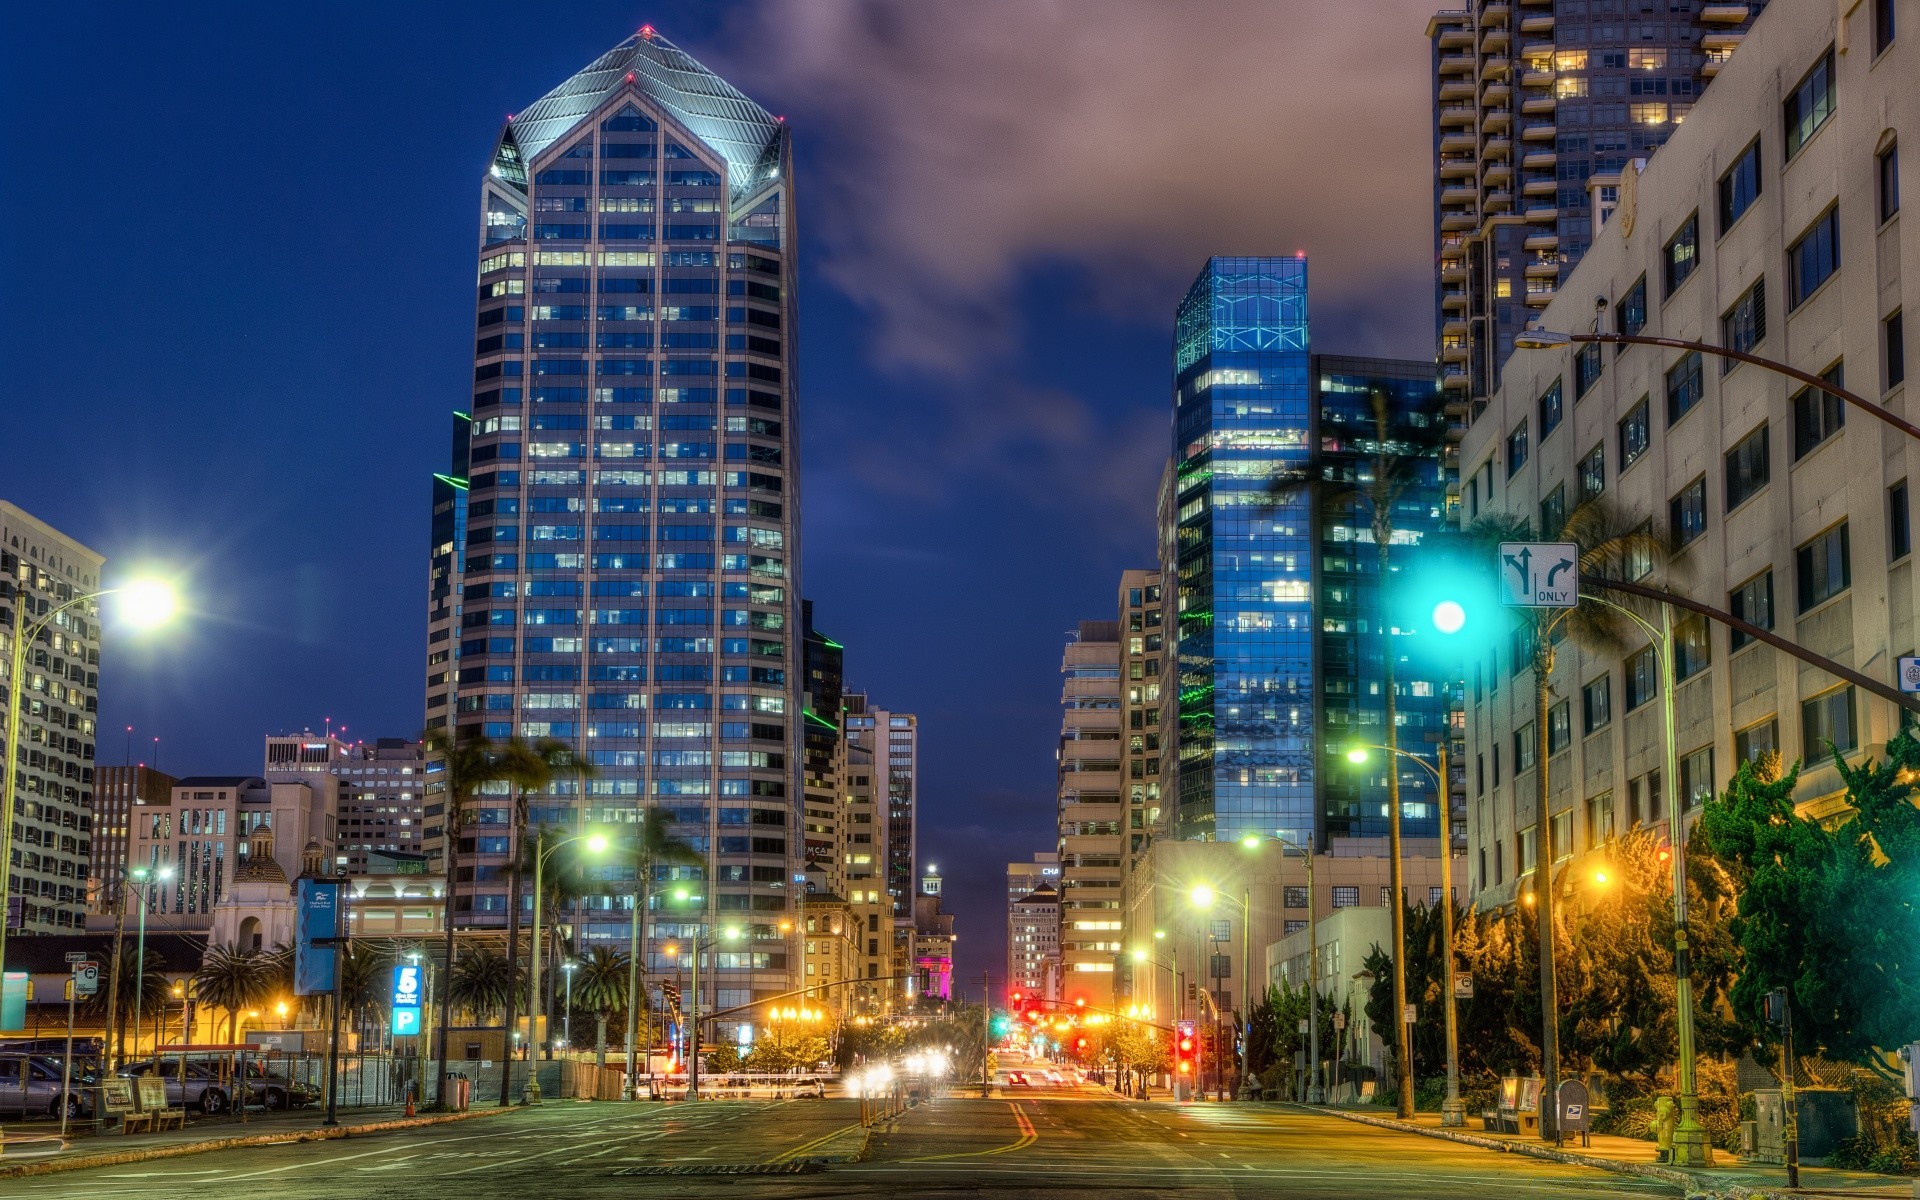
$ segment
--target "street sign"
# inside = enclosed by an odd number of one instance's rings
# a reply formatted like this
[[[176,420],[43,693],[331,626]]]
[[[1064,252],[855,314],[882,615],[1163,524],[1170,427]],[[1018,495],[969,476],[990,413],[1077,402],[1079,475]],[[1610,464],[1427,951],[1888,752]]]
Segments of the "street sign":
[[[1417,1008],[1415,1004],[1408,1003],[1403,1006],[1402,1020],[1404,1024],[1415,1024],[1417,1021]]]
[[[1902,656],[1898,660],[1897,682],[1900,691],[1911,693],[1920,693],[1920,656]]]
[[[1454,986],[1454,995],[1456,999],[1471,999],[1474,995],[1474,981],[1470,972],[1460,972],[1455,975]]]
[[[1344,1012],[1336,1012],[1333,1017],[1333,1025],[1336,1030],[1345,1030],[1347,1022]]]
[[[83,997],[97,993],[99,982],[99,963],[90,961],[81,961],[72,964],[73,983],[76,993]]]
[[[82,963],[89,960],[88,953],[83,951],[76,951],[72,952],[66,952],[64,958],[67,963]]]
[[[392,1005],[396,1007],[419,1007],[422,1002],[422,968],[416,964],[400,964],[393,967],[393,994]]]
[[[1503,604],[1513,607],[1542,608],[1571,608],[1577,605],[1579,579],[1578,546],[1573,543],[1547,543],[1507,542],[1498,546],[1498,572],[1501,583]]]
[[[1298,1032],[1301,1034],[1309,1034],[1310,1026],[1309,1020],[1305,1018],[1301,1018],[1298,1022]]]
[[[395,1007],[390,1010],[391,1014],[391,1036],[417,1036],[421,1030],[421,1010],[417,1007]]]

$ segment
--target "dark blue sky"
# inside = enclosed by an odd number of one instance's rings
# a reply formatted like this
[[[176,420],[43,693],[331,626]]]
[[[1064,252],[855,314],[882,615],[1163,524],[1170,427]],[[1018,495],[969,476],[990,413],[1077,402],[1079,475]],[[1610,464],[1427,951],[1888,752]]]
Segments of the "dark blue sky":
[[[1076,619],[1111,616],[1118,571],[1150,562],[1152,492],[1165,445],[1171,307],[1207,253],[1309,252],[1315,263],[1316,349],[1429,354],[1424,12],[1410,0],[1343,20],[1316,3],[1219,3],[1181,20],[1146,1],[1095,6],[775,0],[757,5],[463,3],[36,5],[14,12],[0,57],[6,170],[0,172],[0,314],[14,352],[3,394],[8,465],[0,495],[108,554],[110,580],[140,560],[185,565],[196,613],[159,646],[110,642],[103,666],[100,761],[122,762],[130,723],[138,757],[177,773],[259,770],[262,734],[344,722],[356,736],[411,735],[420,728],[428,474],[445,465],[448,413],[468,400],[478,182],[499,123],[647,21],[793,124],[802,237],[803,584],[822,627],[847,646],[848,681],[923,719],[922,853],[950,878],[965,978],[1003,963],[1002,865],[1051,845],[1060,645]],[[1377,28],[1390,14],[1403,27],[1383,54]],[[1364,60],[1373,81],[1356,93],[1348,67]]]

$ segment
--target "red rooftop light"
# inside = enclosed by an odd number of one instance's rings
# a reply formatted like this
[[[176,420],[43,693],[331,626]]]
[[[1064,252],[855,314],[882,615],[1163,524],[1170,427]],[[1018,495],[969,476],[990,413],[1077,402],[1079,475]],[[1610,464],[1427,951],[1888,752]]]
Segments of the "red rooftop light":
[[[639,31],[639,35],[649,39],[655,36],[655,28],[650,24],[644,24]]]

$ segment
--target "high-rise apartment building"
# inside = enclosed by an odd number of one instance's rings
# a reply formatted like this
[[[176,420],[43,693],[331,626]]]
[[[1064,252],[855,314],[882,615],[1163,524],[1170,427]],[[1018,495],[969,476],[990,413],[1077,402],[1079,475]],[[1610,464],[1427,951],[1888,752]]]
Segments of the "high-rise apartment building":
[[[117,913],[123,908],[130,893],[123,885],[129,860],[130,825],[144,807],[169,804],[175,779],[142,763],[119,766],[101,766],[96,769],[92,830],[90,877],[94,893],[87,908],[94,913]]]
[[[1600,495],[1631,522],[1650,521],[1671,539],[1675,589],[1888,685],[1920,639],[1914,575],[1912,479],[1920,478],[1920,444],[1854,406],[1775,371],[1683,348],[1586,345],[1516,352],[1486,411],[1461,442],[1466,513],[1516,515],[1553,531],[1559,514]],[[1820,5],[1772,3],[1683,125],[1649,162],[1541,320],[1546,331],[1585,334],[1598,316],[1602,332],[1656,336],[1745,352],[1817,375],[1894,413],[1903,412],[1908,338],[1904,328],[1905,272],[1920,263],[1920,238],[1906,235],[1900,130],[1920,127],[1920,29],[1896,28],[1894,4]],[[1679,613],[1674,630],[1676,773],[1666,767],[1666,721],[1656,649],[1635,632],[1620,655],[1568,639],[1556,652],[1547,730],[1552,859],[1583,855],[1623,831],[1696,813],[1743,761],[1770,751],[1804,763],[1795,797],[1815,816],[1843,798],[1830,746],[1852,764],[1876,756],[1905,719],[1896,704],[1736,630]],[[1539,864],[1534,683],[1530,663],[1501,644],[1471,670],[1469,712],[1471,883],[1482,902],[1508,902]]]
[[[712,855],[697,907],[662,915],[650,929],[649,961],[666,966],[665,939],[681,941],[724,921],[747,929],[744,946],[716,954],[700,974],[708,1005],[730,1006],[784,989],[795,974],[778,923],[792,918],[799,865],[801,712],[794,406],[793,206],[788,132],[784,123],[647,26],[515,116],[500,133],[481,185],[473,404],[456,418],[452,464],[434,483],[426,721],[429,730],[562,740],[595,769],[588,781],[562,780],[532,802],[533,823],[564,828],[633,822],[648,808]],[[488,792],[459,833],[452,882],[454,920],[475,926],[505,923],[510,797]],[[585,937],[626,938],[628,920],[614,905],[583,922]],[[444,798],[434,797],[423,842],[431,855],[445,849]]]
[[[896,922],[911,923],[917,855],[916,818],[918,717],[874,706],[865,693],[845,693],[842,697],[844,736],[849,747],[864,750],[871,756],[869,784],[877,814],[884,800],[884,817],[876,830],[875,857],[883,869],[882,880]]]
[[[1161,576],[1159,570],[1127,570],[1122,576],[1118,593],[1118,617],[1121,624],[1123,677],[1121,688],[1126,804],[1125,851],[1130,861],[1144,851],[1161,819],[1162,736],[1161,731],[1161,684],[1163,665],[1171,661],[1165,630]]]
[[[1688,116],[1697,97],[1730,56],[1763,4],[1689,0],[1656,4],[1630,0],[1472,0],[1464,8],[1436,13],[1427,30],[1433,43],[1436,281],[1442,383],[1455,416],[1462,424],[1477,417],[1494,389],[1517,334],[1553,296],[1591,243],[1617,196],[1621,172],[1631,160],[1650,156]]]
[[[330,733],[305,733],[267,736],[263,777],[270,782],[304,782],[317,791],[327,791],[327,804],[334,823],[333,866],[351,875],[368,874],[371,854],[381,856],[384,866],[393,856],[422,855],[424,850],[425,765],[421,743],[397,738],[380,738],[371,743],[346,741]]]
[[[1057,809],[1060,868],[1060,948],[1063,1000],[1082,1000],[1096,1008],[1109,1007],[1112,996],[1114,961],[1120,947],[1122,877],[1126,851],[1126,803],[1122,788],[1122,648],[1120,626],[1115,620],[1081,621],[1063,652],[1062,724],[1058,755]]]
[[[844,648],[813,626],[812,601],[803,601],[803,663],[805,679],[802,737],[803,809],[801,827],[806,872],[822,874],[825,890],[844,897],[847,880],[841,859],[843,748],[842,719],[844,680]]]
[[[1008,954],[1005,992],[1008,996],[1018,994],[1023,997],[1056,999],[1060,962],[1061,913],[1059,892],[1054,883],[1043,880],[1008,901]]]
[[[102,624],[97,601],[88,601],[57,614],[26,652],[13,795],[8,798],[14,833],[5,894],[12,928],[28,933],[50,933],[84,927],[92,854],[96,728]],[[9,586],[0,601],[0,688],[8,685],[16,604],[27,622],[76,597],[100,591],[103,556],[11,504],[0,502],[0,574]]]

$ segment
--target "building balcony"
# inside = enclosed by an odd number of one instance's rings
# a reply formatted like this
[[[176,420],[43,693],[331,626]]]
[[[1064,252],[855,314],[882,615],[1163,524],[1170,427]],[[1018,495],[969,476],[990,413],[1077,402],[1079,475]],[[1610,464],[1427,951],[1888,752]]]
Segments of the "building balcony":
[[[1447,342],[1443,344],[1440,353],[1440,357],[1443,362],[1454,363],[1463,363],[1469,358],[1469,349],[1462,338],[1459,342]]]
[[[1711,58],[1716,52],[1723,51],[1729,54],[1744,41],[1745,34],[1740,32],[1715,32],[1704,35],[1701,41],[1701,48]]]
[[[1525,211],[1525,219],[1531,223],[1544,223],[1551,224],[1557,221],[1558,213],[1557,205],[1529,205]]]
[[[1450,365],[1442,369],[1440,382],[1442,386],[1450,392],[1458,391],[1464,394],[1469,382],[1469,376],[1466,368],[1455,365]]]
[[[1468,331],[1469,325],[1465,319],[1457,318],[1450,318],[1442,324],[1442,336],[1449,338],[1455,337],[1464,338]]]
[[[1511,86],[1502,80],[1494,80],[1485,85],[1480,94],[1480,100],[1484,108],[1496,105],[1504,106],[1511,100]]]
[[[1751,6],[1747,4],[1716,4],[1704,5],[1699,13],[1699,19],[1703,24],[1736,25],[1744,24],[1751,15]]]
[[[1472,211],[1444,213],[1441,219],[1441,230],[1450,231],[1457,230],[1461,231],[1472,230],[1478,225],[1478,215]]]
[[[1529,14],[1522,17],[1520,29],[1524,35],[1551,35],[1555,27],[1555,17],[1550,14]]]
[[[1702,76],[1709,79],[1716,75],[1721,68],[1730,58],[1732,54],[1732,49],[1728,48],[1709,52],[1704,55],[1700,71]]]
[[[1464,26],[1450,26],[1440,30],[1437,36],[1437,43],[1442,50],[1449,50],[1471,48],[1474,42],[1474,34],[1472,29]]]
[[[1483,31],[1480,42],[1480,49],[1483,54],[1503,52],[1509,44],[1510,38],[1507,27],[1503,24],[1488,27]]]
[[[1525,303],[1528,307],[1539,308],[1548,305],[1557,293],[1557,287],[1543,287],[1539,288],[1529,287],[1525,297]]]
[[[1523,167],[1530,170],[1551,170],[1556,166],[1557,156],[1553,150],[1546,150],[1529,147],[1522,160]]]
[[[1511,4],[1503,0],[1494,0],[1494,2],[1488,3],[1478,12],[1478,24],[1483,28],[1492,25],[1508,23],[1512,12]]]
[[[1557,97],[1550,92],[1532,94],[1525,97],[1521,106],[1522,113],[1529,116],[1550,116],[1556,111]]]
[[[1443,129],[1457,127],[1473,128],[1478,116],[1474,107],[1457,105],[1441,107],[1439,121]]]
[[[1504,55],[1486,57],[1482,60],[1479,70],[1479,78],[1483,80],[1505,76],[1511,68],[1511,60]]]
[[[1504,136],[1498,136],[1489,139],[1485,144],[1483,150],[1483,156],[1487,158],[1497,158],[1504,157],[1510,154],[1512,150],[1512,143],[1510,139]]]
[[[1472,54],[1452,54],[1441,56],[1438,65],[1439,74],[1443,77],[1463,75],[1472,76],[1476,62]]]
[[[1455,77],[1444,80],[1438,90],[1438,98],[1443,103],[1462,101],[1472,101],[1476,94],[1475,84],[1468,78]]]
[[[1541,122],[1525,125],[1522,130],[1522,136],[1524,140],[1532,142],[1552,142],[1556,135],[1556,126],[1551,123]]]
[[[1488,212],[1504,212],[1512,210],[1514,203],[1514,194],[1509,190],[1488,191],[1483,202],[1483,209]]]
[[[1525,249],[1533,252],[1557,250],[1559,241],[1556,233],[1533,233],[1526,237],[1523,243]]]
[[[1445,206],[1471,206],[1478,198],[1478,189],[1471,185],[1464,186],[1450,186],[1442,189],[1440,203]]]
[[[1496,160],[1488,164],[1481,180],[1482,184],[1490,190],[1501,190],[1510,188],[1512,177],[1512,169],[1502,161]]]
[[[1442,262],[1439,272],[1439,278],[1443,284],[1464,286],[1467,281],[1468,273],[1466,266],[1457,260],[1447,260]]]
[[[1444,134],[1440,140],[1439,149],[1442,156],[1463,155],[1472,156],[1478,149],[1477,137],[1471,132],[1453,132]]]
[[[1465,156],[1447,156],[1442,158],[1439,164],[1438,173],[1442,179],[1472,178],[1477,173],[1478,159],[1470,155]]]
[[[1557,184],[1552,178],[1533,178],[1525,181],[1522,188],[1523,194],[1530,198],[1543,196],[1552,197],[1557,193]]]
[[[1551,70],[1529,70],[1523,73],[1521,81],[1524,88],[1531,89],[1549,89],[1553,86],[1555,75]]]
[[[1557,260],[1550,261],[1543,259],[1536,259],[1527,263],[1524,269],[1525,276],[1530,280],[1539,279],[1558,279],[1559,265]]]
[[[1493,134],[1497,131],[1503,131],[1509,129],[1511,122],[1511,112],[1504,108],[1483,111],[1479,128],[1483,134]]]
[[[1449,290],[1443,293],[1441,300],[1441,307],[1444,312],[1464,312],[1467,308],[1469,299],[1464,290]]]

